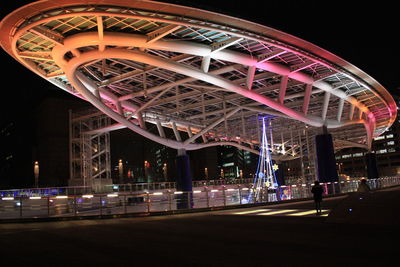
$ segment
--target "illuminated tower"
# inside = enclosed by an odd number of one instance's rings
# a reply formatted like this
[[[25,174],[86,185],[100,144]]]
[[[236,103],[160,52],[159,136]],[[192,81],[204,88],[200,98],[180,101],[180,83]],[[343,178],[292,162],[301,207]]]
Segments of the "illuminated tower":
[[[262,119],[262,136],[260,149],[259,156],[259,160],[256,173],[255,172],[254,184],[253,186],[255,190],[254,195],[255,200],[260,200],[260,192],[264,189],[274,189],[278,186],[272,162],[272,158],[270,152],[271,147],[269,146],[267,136],[266,122],[266,118],[264,116]]]

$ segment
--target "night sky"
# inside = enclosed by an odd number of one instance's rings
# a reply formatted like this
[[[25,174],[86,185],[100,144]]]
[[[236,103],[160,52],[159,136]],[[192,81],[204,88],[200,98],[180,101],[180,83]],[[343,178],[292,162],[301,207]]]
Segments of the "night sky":
[[[363,1],[363,5],[353,6],[346,6],[346,2],[330,1],[277,1],[233,0],[228,2],[224,1],[211,0],[182,1],[164,1],[173,3],[192,6],[238,17],[274,28],[308,41],[342,58],[356,66],[371,76],[379,82],[393,94],[400,94],[400,78],[398,64],[400,57],[397,50],[399,45],[397,39],[399,26],[397,8],[394,1],[387,1],[386,6],[382,1],[378,4],[374,1]],[[17,92],[22,88],[29,93],[24,97],[33,97],[36,91],[57,89],[52,85],[28,70],[0,49],[0,59],[2,71],[2,81],[1,90],[3,99],[1,109],[16,108],[17,103],[8,99],[17,99],[21,95]],[[3,1],[0,11],[0,19],[20,6],[32,1],[20,0],[18,1]]]

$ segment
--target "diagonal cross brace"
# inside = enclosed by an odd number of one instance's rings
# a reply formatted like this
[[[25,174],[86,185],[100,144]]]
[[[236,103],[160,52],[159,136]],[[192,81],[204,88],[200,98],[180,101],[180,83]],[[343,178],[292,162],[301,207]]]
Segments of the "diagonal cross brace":
[[[236,113],[242,108],[239,107],[226,114],[226,116],[221,117],[223,118],[218,119],[212,123],[208,126],[204,128],[199,132],[188,139],[184,141],[184,144],[188,144],[192,142],[204,134],[211,129],[215,127],[226,119],[230,117]]]

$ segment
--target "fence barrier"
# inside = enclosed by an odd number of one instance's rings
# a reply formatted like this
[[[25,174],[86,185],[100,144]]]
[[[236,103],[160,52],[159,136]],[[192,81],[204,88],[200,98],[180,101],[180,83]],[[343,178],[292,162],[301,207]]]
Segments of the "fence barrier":
[[[43,196],[37,195],[26,196],[2,195],[0,202],[0,219],[34,218],[90,216],[157,212],[164,211],[172,211],[182,209],[195,209],[217,207],[224,207],[236,205],[243,205],[257,203],[264,203],[285,200],[310,198],[312,184],[303,184],[283,186],[274,189],[262,188],[257,194],[258,198],[254,197],[257,189],[252,187],[251,183],[207,186],[196,187],[193,191],[187,192],[177,191],[173,188],[161,188],[155,191],[134,192],[121,190],[117,192],[98,194],[87,193],[81,194],[63,194]],[[330,196],[357,191],[360,180],[347,181],[328,183],[321,183],[324,189],[324,196]],[[372,190],[393,186],[400,185],[400,177],[386,177],[382,178],[366,180]]]

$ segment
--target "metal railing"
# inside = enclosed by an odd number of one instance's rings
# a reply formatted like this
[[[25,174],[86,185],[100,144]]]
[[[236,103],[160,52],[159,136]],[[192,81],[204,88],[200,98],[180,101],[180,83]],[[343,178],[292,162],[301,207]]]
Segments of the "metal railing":
[[[47,197],[61,195],[80,195],[85,194],[94,193],[92,186],[67,186],[65,187],[32,188],[18,189],[0,190],[0,197],[25,197],[38,196]],[[129,193],[137,192],[172,189],[171,190],[176,188],[176,182],[155,182],[151,183],[136,183],[104,185],[104,191],[96,193],[126,192],[131,192]],[[232,179],[228,180],[222,179],[193,181],[193,188],[205,186],[212,186],[231,185],[252,183],[254,179],[250,178],[244,179]]]
[[[116,192],[128,192],[149,191],[169,189],[176,189],[176,182],[155,182],[153,183],[145,183],[123,184],[119,184],[109,185],[108,187],[112,189],[111,191]],[[223,179],[209,180],[205,180],[193,181],[192,184],[193,188],[201,187],[205,186],[209,187],[213,186],[232,185],[249,184],[253,182],[253,178],[244,178],[242,179],[231,179],[227,180]]]
[[[262,189],[257,200],[254,196],[256,189],[252,188],[250,184],[240,184],[240,185],[213,187],[205,186],[189,192],[185,192],[168,189],[158,191],[141,193],[121,192],[114,192],[106,194],[59,195],[53,196],[2,196],[0,202],[0,219],[37,218],[60,217],[118,215],[170,211],[185,209],[197,209],[263,203],[285,200],[310,198],[312,184],[304,184],[283,186],[273,189]],[[322,183],[325,196],[330,196],[357,191],[359,180],[331,183]],[[393,186],[400,184],[400,177],[386,177],[377,179],[368,180],[367,182],[372,190]]]

